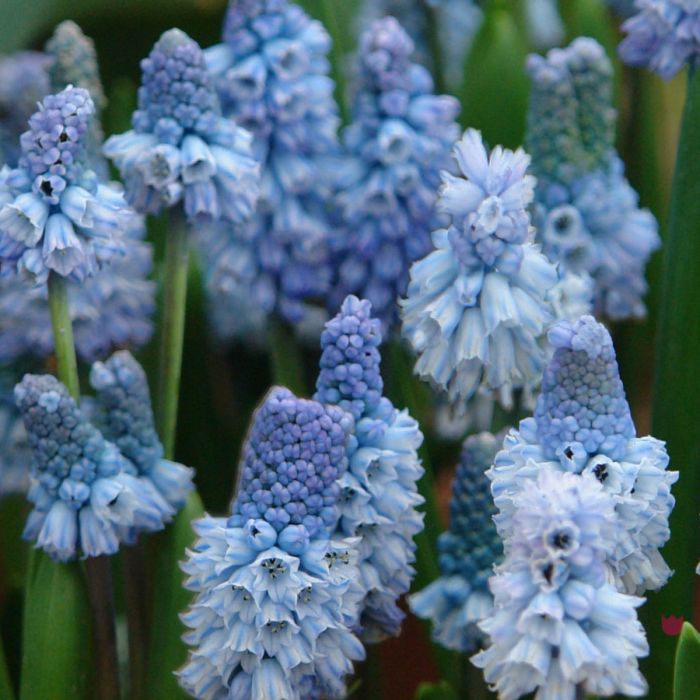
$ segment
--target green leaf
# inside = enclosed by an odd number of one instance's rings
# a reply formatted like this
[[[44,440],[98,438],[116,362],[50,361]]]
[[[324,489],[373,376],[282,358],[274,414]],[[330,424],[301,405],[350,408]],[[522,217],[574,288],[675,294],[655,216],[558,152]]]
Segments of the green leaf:
[[[663,268],[662,292],[660,301],[656,377],[653,407],[652,434],[666,441],[672,468],[680,471],[680,481],[673,489],[676,502],[670,521],[672,537],[662,552],[674,574],[662,590],[649,596],[649,603],[642,611],[651,647],[646,673],[651,688],[650,697],[666,698],[672,681],[675,641],[662,632],[661,617],[671,615],[692,619],[696,575],[694,570],[700,548],[700,528],[696,527],[700,504],[700,374],[697,370],[697,361],[700,354],[700,295],[697,290],[700,277],[700,198],[697,193],[700,180],[700,71],[694,69],[690,75],[672,194]]]
[[[192,593],[183,588],[185,576],[178,564],[185,559],[185,550],[191,546],[195,538],[191,522],[204,514],[203,504],[195,491],[188,498],[186,504],[166,531],[152,539],[156,556],[154,583],[153,618],[150,649],[147,667],[146,698],[184,699],[188,697],[179,687],[174,672],[185,663],[187,652],[186,646],[180,637],[186,630],[178,615],[185,611],[192,599]]]
[[[457,695],[450,685],[445,680],[438,684],[421,684],[416,693],[415,700],[458,700]]]
[[[463,108],[461,122],[464,127],[473,127],[481,130],[487,143],[492,147],[498,143],[513,149],[521,145],[524,137],[528,104],[529,84],[524,68],[527,54],[527,45],[514,19],[511,10],[493,2],[489,7],[484,21],[476,36],[471,50],[465,64],[464,82],[458,94]]]
[[[700,635],[691,624],[686,622],[683,626],[676,651],[674,683],[673,688],[674,700],[687,700],[697,696],[700,685]]]
[[[86,585],[79,564],[74,562],[66,564],[52,561],[45,553],[37,551],[35,555],[36,561],[35,576],[26,593],[20,700],[78,700],[84,697],[90,666],[88,657],[91,641],[91,628]]]

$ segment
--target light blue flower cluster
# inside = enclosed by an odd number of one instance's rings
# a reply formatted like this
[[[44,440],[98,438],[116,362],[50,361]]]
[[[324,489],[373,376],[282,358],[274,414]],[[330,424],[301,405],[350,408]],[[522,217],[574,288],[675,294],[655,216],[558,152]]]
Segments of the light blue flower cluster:
[[[76,352],[88,364],[105,357],[115,348],[139,348],[150,339],[153,329],[152,318],[155,311],[155,283],[148,279],[152,269],[152,246],[144,241],[145,231],[142,218],[132,211],[131,224],[120,239],[125,252],[81,283],[71,280],[67,282],[70,316],[72,320]],[[54,341],[48,304],[48,292],[46,283],[40,285],[17,276],[0,277],[0,363],[8,363],[27,356],[44,359],[54,352]]]
[[[101,123],[101,114],[106,104],[106,100],[100,78],[96,52],[93,41],[85,35],[76,23],[66,20],[57,26],[52,36],[45,45],[45,52],[51,61],[48,68],[52,91],[58,91],[70,85],[87,90],[95,106],[95,116],[90,123],[87,151],[91,166],[98,174],[101,180],[107,180],[109,174],[107,165],[101,153],[103,134]]]
[[[700,55],[700,7],[695,0],[637,0],[635,4],[636,13],[621,26],[627,35],[620,45],[619,50],[621,59],[630,65],[645,67],[657,73],[666,80],[670,79],[687,64],[696,65]]]
[[[29,129],[21,136],[22,154],[17,168],[0,170],[0,271],[7,273],[16,270],[30,274],[40,282],[46,279],[49,271],[80,281],[91,275],[123,249],[119,239],[126,227],[132,225],[133,212],[127,205],[120,191],[114,187],[101,184],[87,161],[86,148],[87,134],[94,111],[94,104],[85,89],[69,87],[59,93],[45,97],[29,121]]]
[[[353,421],[342,409],[298,398],[284,388],[274,387],[254,415],[252,427],[243,450],[238,491],[230,519],[207,516],[193,524],[199,537],[182,568],[188,575],[185,587],[197,593],[193,606],[181,617],[190,630],[184,640],[193,647],[187,663],[178,673],[181,686],[194,697],[209,700],[225,697],[231,700],[299,699],[313,697],[344,698],[344,676],[352,671],[352,661],[364,658],[364,649],[350,628],[357,618],[358,594],[351,584],[358,577],[355,562],[356,540],[332,538],[338,515],[339,478],[347,468],[347,444]]]
[[[675,503],[671,488],[679,473],[667,470],[669,459],[663,443],[651,437],[637,438],[620,379],[611,338],[607,330],[590,316],[584,316],[575,323],[560,322],[548,334],[555,351],[545,374],[534,417],[521,421],[519,428],[509,433],[489,475],[492,481],[492,492],[499,511],[495,521],[503,538],[508,538],[513,531],[513,499],[539,471],[546,469],[586,476],[593,475],[613,499],[617,519],[623,524],[606,562],[620,590],[634,595],[662,587],[671,574],[659,551],[670,537],[668,519]]]
[[[24,494],[27,490],[29,482],[29,466],[31,462],[31,454],[28,443],[27,435],[20,415],[14,403],[12,392],[6,389],[6,377],[0,377],[0,499],[11,494]]]
[[[218,280],[219,298],[212,299],[212,303],[227,304],[243,299],[266,315],[276,313],[295,324],[305,316],[308,301],[322,299],[329,289],[331,272],[328,242],[332,175],[329,157],[337,153],[338,110],[333,97],[334,82],[328,77],[330,38],[321,23],[310,19],[302,9],[284,0],[232,0],[227,12],[223,34],[224,42],[206,50],[207,64],[214,75],[225,115],[231,117],[252,132],[254,153],[261,163],[263,176],[257,213],[246,225],[225,227],[221,233],[230,252],[210,274]],[[230,266],[230,259],[247,259],[245,269]]]
[[[645,308],[642,300],[647,288],[644,273],[650,254],[660,246],[657,222],[648,210],[639,208],[637,195],[624,176],[624,166],[614,150],[615,112],[612,106],[613,74],[612,66],[602,47],[592,39],[580,38],[564,49],[554,49],[545,57],[533,55],[528,59],[527,70],[533,84],[528,125],[527,144],[533,159],[533,171],[537,178],[535,222],[544,253],[563,270],[582,275],[590,274],[594,281],[594,306],[597,313],[616,319],[644,316]]]
[[[372,22],[387,16],[395,17],[409,34],[416,45],[415,59],[427,67],[431,67],[430,44],[428,33],[428,25],[427,6],[434,9],[446,79],[450,85],[459,86],[463,78],[464,63],[474,37],[481,24],[483,15],[477,4],[472,0],[428,0],[425,4],[408,0],[364,0],[358,12],[356,22],[358,37],[371,26]]]
[[[23,533],[26,540],[36,540],[36,545],[58,560],[67,561],[79,555],[90,557],[117,553],[120,541],[132,543],[138,531],[159,531],[174,512],[147,480],[138,478],[135,467],[86,419],[64,386],[52,375],[28,375],[15,388],[15,400],[22,415],[33,457],[28,498],[34,504]]]
[[[164,458],[164,450],[155,429],[147,378],[143,369],[128,351],[118,351],[105,362],[97,362],[91,367],[90,382],[97,395],[97,408],[92,419],[105,437],[116,445],[124,456],[136,467],[139,477],[149,480],[158,492],[175,511],[184,505],[188,494],[194,487],[192,482],[194,470]]]
[[[497,436],[484,432],[465,439],[453,483],[452,499],[450,503],[450,526],[448,531],[441,534],[437,540],[441,576],[427,587],[409,598],[410,609],[419,617],[431,621],[433,638],[447,648],[465,652],[473,652],[485,637],[476,625],[492,611],[493,597],[488,587],[488,582],[493,573],[494,567],[502,559],[503,546],[492,518],[496,511],[490,491],[490,482],[485,473],[490,466],[502,442],[503,434]]]
[[[428,253],[431,247],[430,232],[436,226],[435,205],[441,170],[451,166],[450,149],[460,132],[455,120],[460,105],[453,97],[434,95],[432,78],[423,67],[411,62],[414,43],[392,16],[372,23],[361,39],[358,55],[359,73],[354,100],[354,118],[343,137],[348,154],[338,175],[339,191],[337,199],[342,218],[342,227],[335,239],[337,279],[329,299],[330,308],[336,309],[349,292],[367,299],[388,330],[398,321],[397,299],[405,294],[410,264]]]
[[[351,445],[349,468],[340,478],[341,497],[338,505],[340,512],[337,535],[359,537],[359,585],[362,602],[359,624],[364,641],[376,641],[399,633],[404,614],[397,605],[399,598],[408,591],[414,574],[415,544],[412,538],[423,529],[423,516],[415,509],[423,502],[416,485],[423,472],[417,452],[423,440],[418,424],[405,410],[399,411],[382,395],[383,387],[379,366],[381,358],[378,349],[382,339],[379,319],[372,318],[370,302],[350,295],[344,302],[337,316],[328,322],[321,336],[322,355],[315,399],[340,405],[355,417],[354,439]]]
[[[142,61],[142,82],[139,92],[138,108],[132,116],[133,130],[109,138],[104,145],[104,153],[114,161],[125,181],[127,198],[139,212],[157,214],[165,208],[181,204],[188,220],[240,222],[248,219],[254,210],[259,188],[259,168],[251,153],[249,134],[221,115],[219,102],[201,48],[181,30],[171,29],[163,34],[147,58]]]
[[[514,152],[497,146],[489,156],[478,131],[468,130],[454,148],[454,153],[461,175],[457,177],[445,172],[437,208],[450,216],[451,226],[433,232],[434,251],[412,266],[407,296],[402,302],[403,332],[417,354],[416,373],[447,392],[452,403],[459,404],[471,398],[477,390],[498,391],[502,402],[509,404],[514,387],[530,388],[538,383],[546,360],[544,333],[552,318],[552,308],[547,296],[558,281],[557,270],[531,242],[532,232],[527,208],[533,199],[534,178],[526,173],[530,158],[521,150]]]
[[[645,599],[619,592],[608,580],[606,566],[613,553],[621,523],[615,512],[615,501],[592,475],[562,474],[543,466],[513,498],[512,530],[505,544],[505,560],[490,583],[494,598],[494,610],[479,626],[492,642],[489,647],[472,658],[473,663],[484,670],[485,679],[503,699],[514,700],[535,691],[535,700],[573,700],[586,694],[609,697],[617,693],[638,697],[647,694],[647,685],[638,668],[638,658],[648,655],[648,645],[636,611]]]
[[[24,51],[0,57],[0,166],[16,167],[21,151],[19,140],[22,133],[26,130],[28,120],[35,111],[37,103],[50,92],[47,70],[50,59],[42,53],[33,51]]]

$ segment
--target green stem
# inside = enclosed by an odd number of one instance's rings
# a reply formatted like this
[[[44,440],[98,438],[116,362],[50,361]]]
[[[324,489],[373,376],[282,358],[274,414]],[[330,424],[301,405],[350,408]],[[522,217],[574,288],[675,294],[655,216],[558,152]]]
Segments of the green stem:
[[[297,342],[292,331],[291,326],[275,315],[269,317],[268,326],[268,349],[273,377],[273,381],[277,384],[286,387],[299,396],[306,395],[306,383],[304,377],[303,365]]]
[[[164,282],[164,304],[162,316],[162,330],[160,354],[157,417],[158,431],[164,446],[165,458],[172,459],[174,455],[184,333],[189,257],[188,235],[184,221],[175,221],[168,233],[166,244],[165,277]]]
[[[50,271],[48,282],[49,301],[58,371],[58,378],[67,388],[69,392],[76,402],[80,402],[80,391],[72,324],[70,317],[66,280],[55,272]]]
[[[647,670],[651,697],[668,697],[673,678],[674,638],[663,634],[660,618],[673,614],[692,621],[696,579],[695,568],[700,550],[700,530],[695,526],[700,504],[700,374],[696,370],[700,347],[700,297],[697,293],[697,284],[700,277],[700,199],[697,192],[700,179],[700,71],[691,69],[671,199],[669,223],[666,238],[659,316],[656,380],[653,407],[653,435],[667,442],[672,468],[680,470],[680,482],[674,489],[676,504],[670,520],[672,536],[663,553],[674,574],[663,590],[649,596],[649,603],[643,611],[651,648]]]
[[[114,602],[110,563],[107,556],[87,558],[85,568],[88,586],[88,595],[93,625],[93,639],[96,659],[97,679],[94,696],[100,700],[119,700],[119,683],[116,644]],[[48,280],[49,305],[52,323],[59,379],[67,388],[77,404],[80,400],[80,390],[76,356],[68,298],[66,279],[51,270]],[[54,563],[51,565],[59,567],[64,565]],[[29,587],[28,592],[32,592],[35,588]]]

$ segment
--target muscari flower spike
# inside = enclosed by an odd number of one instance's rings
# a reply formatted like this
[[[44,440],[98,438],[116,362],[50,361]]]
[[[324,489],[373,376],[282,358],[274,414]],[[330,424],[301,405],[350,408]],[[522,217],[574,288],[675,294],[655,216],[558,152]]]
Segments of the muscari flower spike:
[[[22,133],[26,130],[28,120],[35,111],[37,103],[50,92],[47,69],[50,59],[41,52],[24,51],[0,57],[0,166],[16,167],[21,151],[19,140]]]
[[[225,252],[216,258],[209,256],[208,277],[217,281],[211,304],[238,305],[241,299],[267,316],[274,312],[295,325],[306,317],[310,301],[322,299],[328,293],[331,277],[329,242],[333,171],[330,158],[338,155],[337,129],[340,120],[333,96],[334,82],[328,77],[331,39],[320,22],[311,19],[301,8],[284,0],[231,0],[225,19],[222,43],[206,50],[207,63],[215,78],[224,113],[252,132],[254,153],[262,165],[261,195],[255,215],[246,225],[219,226]],[[230,263],[245,258],[245,266]]]
[[[495,502],[499,510],[496,521],[501,537],[508,538],[513,531],[512,515],[514,498],[542,469],[596,477],[614,501],[616,516],[623,525],[607,562],[619,590],[632,594],[661,588],[672,573],[659,552],[670,536],[668,519],[675,502],[670,490],[679,473],[667,470],[669,459],[664,444],[652,437],[637,438],[608,330],[591,316],[585,316],[574,323],[562,321],[550,330],[549,339],[555,349],[553,357],[545,371],[542,386],[533,417],[520,422],[519,428],[510,432],[489,473]]]
[[[573,700],[586,694],[608,697],[617,693],[638,697],[646,694],[647,686],[638,668],[638,658],[648,655],[648,644],[636,610],[645,600],[619,591],[607,579],[607,564],[619,539],[620,520],[616,512],[614,499],[592,475],[561,474],[545,466],[513,497],[512,531],[505,542],[505,559],[490,582],[495,608],[479,626],[490,640],[490,646],[472,658],[473,663],[484,670],[485,679],[503,700],[514,700],[535,691],[534,700]]]
[[[459,84],[463,77],[464,61],[483,18],[482,12],[474,0],[427,0],[425,5],[408,0],[365,0],[361,5],[356,17],[357,35],[361,36],[375,21],[388,16],[396,17],[415,43],[415,60],[430,69],[433,67],[428,34],[428,7],[435,13],[443,66],[447,82],[454,86]]]
[[[155,311],[155,283],[148,279],[152,269],[153,247],[144,240],[145,228],[141,217],[133,213],[131,224],[120,239],[125,252],[81,283],[68,279],[67,286],[69,312],[72,322],[77,355],[88,364],[104,358],[115,348],[140,348],[150,339],[153,331],[152,319]],[[43,359],[54,353],[54,340],[48,303],[48,292],[46,283],[40,285],[17,276],[0,277],[0,363],[8,363],[27,356]]]
[[[242,222],[253,214],[259,189],[259,167],[251,153],[250,134],[222,116],[219,101],[201,49],[198,44],[179,29],[171,29],[163,34],[147,58],[142,61],[142,81],[138,95],[138,108],[132,116],[132,130],[109,138],[104,145],[104,155],[113,160],[125,181],[127,198],[139,212],[157,214],[165,208],[181,205],[188,220]]]
[[[423,67],[412,62],[413,42],[393,16],[374,22],[361,39],[358,55],[359,78],[356,90],[353,121],[343,135],[348,157],[343,159],[338,181],[337,203],[341,211],[342,227],[334,238],[337,278],[329,298],[329,308],[336,309],[349,292],[370,300],[375,315],[381,319],[386,329],[392,328],[398,320],[397,299],[405,294],[410,264],[428,253],[431,247],[430,233],[437,223],[435,212],[436,192],[440,183],[440,171],[451,166],[450,150],[460,131],[455,120],[460,104],[452,97],[434,95],[432,78]]]
[[[0,375],[0,500],[9,495],[26,493],[29,481],[29,466],[31,462],[31,454],[25,429],[20,415],[15,405],[13,394],[7,387],[6,378]]]
[[[527,208],[533,199],[534,178],[526,173],[530,158],[521,150],[514,152],[497,146],[489,156],[478,132],[470,128],[455,146],[454,153],[461,176],[444,173],[437,208],[451,217],[451,226],[433,232],[434,250],[411,267],[407,299],[401,301],[403,321],[402,332],[417,354],[416,373],[447,392],[452,403],[463,404],[480,389],[486,392],[498,391],[502,402],[510,406],[513,387],[531,388],[538,383],[546,360],[544,333],[553,316],[548,295],[558,281],[557,270],[531,242],[532,232]]]
[[[101,180],[107,180],[109,175],[107,164],[101,153],[102,143],[104,139],[101,123],[101,114],[106,104],[106,100],[100,78],[96,51],[93,41],[85,35],[75,22],[67,20],[57,26],[52,36],[45,45],[45,52],[50,61],[48,69],[52,91],[58,91],[69,85],[87,90],[95,106],[95,116],[91,122],[88,135],[87,150],[91,166],[98,174]]]
[[[174,513],[149,482],[139,478],[133,465],[87,421],[65,387],[52,375],[28,375],[15,388],[15,400],[23,418],[33,456],[28,498],[33,505],[23,535],[26,540],[36,540],[36,544],[54,559],[67,562],[80,554],[83,558],[117,553],[120,541],[133,544],[139,531],[159,531]]]
[[[146,374],[141,366],[127,350],[114,353],[106,362],[97,362],[91,367],[90,382],[97,395],[97,407],[93,420],[105,437],[116,445],[124,456],[128,458],[136,468],[140,477],[149,481],[172,508],[177,510],[183,506],[188,494],[194,487],[192,482],[194,470],[164,458],[164,449],[156,432]]]
[[[465,439],[453,483],[450,505],[450,529],[440,535],[437,543],[441,576],[421,591],[410,596],[409,603],[412,612],[420,618],[432,621],[434,639],[444,647],[463,652],[473,652],[484,640],[484,634],[477,626],[493,609],[493,597],[487,585],[495,565],[501,562],[504,547],[492,519],[496,509],[490,491],[490,481],[485,475],[502,443],[503,433],[495,436],[485,431]]]
[[[17,168],[0,170],[0,272],[9,273],[16,270],[29,274],[39,282],[45,281],[49,272],[80,281],[92,274],[124,249],[119,238],[132,223],[134,214],[117,188],[100,183],[88,160],[86,149],[87,136],[95,106],[86,90],[69,86],[59,93],[45,97],[29,121],[29,129],[21,137],[22,154]]]
[[[626,63],[633,66],[645,67],[657,73],[667,81],[688,64],[695,67],[700,57],[700,7],[696,0],[637,0],[634,6],[634,14],[622,26],[622,30],[628,34],[619,46],[620,57]]]
[[[647,289],[644,271],[650,256],[660,245],[657,222],[649,211],[638,207],[638,196],[624,176],[624,166],[614,149],[615,111],[612,106],[613,76],[612,66],[602,47],[592,39],[580,38],[564,49],[554,49],[545,57],[533,55],[528,59],[527,70],[533,85],[528,122],[527,147],[533,158],[533,172],[537,177],[535,221],[543,252],[564,271],[592,277],[594,282],[594,306],[596,313],[615,319],[644,316],[645,309],[642,299]]]
[[[404,614],[397,605],[399,598],[408,591],[415,572],[413,566],[416,547],[412,538],[423,529],[423,516],[416,509],[423,501],[415,485],[424,473],[417,452],[423,440],[418,424],[405,410],[399,412],[383,395],[379,347],[382,339],[380,321],[372,316],[370,302],[349,295],[336,316],[328,322],[321,336],[322,353],[315,399],[324,403],[339,405],[355,417],[355,429],[348,470],[340,478],[341,494],[338,505],[340,516],[336,532],[339,536],[359,537],[359,587],[362,599],[359,627],[364,641],[374,642],[399,633]]]
[[[338,516],[339,478],[347,468],[347,444],[353,421],[342,409],[295,397],[289,390],[275,386],[257,410],[242,453],[238,490],[229,519],[206,516],[193,524],[199,538],[181,568],[189,575],[185,585],[197,594],[192,607],[181,617],[190,631],[183,637],[192,648],[187,664],[177,673],[182,687],[194,697],[211,700],[225,697],[230,700],[299,700],[323,693],[326,698],[342,698],[345,692],[343,677],[352,670],[352,661],[364,658],[364,649],[349,628],[357,616],[358,597],[351,583],[357,576],[354,541],[332,537]]]

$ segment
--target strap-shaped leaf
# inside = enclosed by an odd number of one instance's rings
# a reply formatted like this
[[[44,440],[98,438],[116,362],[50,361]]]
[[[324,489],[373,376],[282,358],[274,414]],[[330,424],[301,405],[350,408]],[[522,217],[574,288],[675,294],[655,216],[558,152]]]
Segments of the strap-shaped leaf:
[[[674,700],[687,700],[696,696],[700,687],[700,635],[690,623],[685,623],[679,638],[676,654],[674,681]]]

